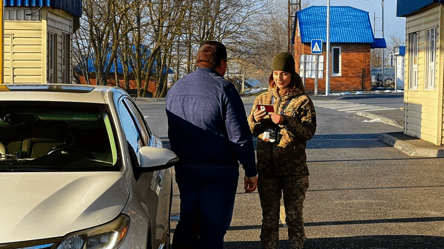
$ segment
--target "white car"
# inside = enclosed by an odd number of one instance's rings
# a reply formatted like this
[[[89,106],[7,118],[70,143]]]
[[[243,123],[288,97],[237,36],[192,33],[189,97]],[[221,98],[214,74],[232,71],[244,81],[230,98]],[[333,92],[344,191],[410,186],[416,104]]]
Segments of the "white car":
[[[152,134],[142,114],[129,95],[120,88],[54,84],[39,85],[0,85],[0,248],[56,248],[60,249],[101,248],[132,248],[149,249],[169,248],[170,239],[169,228],[172,192],[172,179],[171,166],[178,162],[177,156],[171,151],[163,148],[160,139]]]

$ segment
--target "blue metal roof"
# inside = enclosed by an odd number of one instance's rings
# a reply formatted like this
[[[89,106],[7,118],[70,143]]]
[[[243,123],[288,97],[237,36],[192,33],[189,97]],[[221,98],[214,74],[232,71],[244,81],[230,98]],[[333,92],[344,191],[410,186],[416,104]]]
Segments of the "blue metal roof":
[[[440,4],[438,3],[444,4],[444,0],[397,0],[397,17],[405,17],[412,14],[417,11],[430,5],[435,4]]]
[[[330,43],[359,43],[370,44],[374,42],[374,37],[368,12],[347,6],[330,6]],[[326,41],[327,7],[325,6],[312,6],[297,12],[295,19],[299,21],[300,34],[302,43],[309,43],[313,39],[321,39]],[[293,42],[294,40],[294,33],[293,31]]]
[[[75,16],[80,17],[81,17],[82,13],[82,0],[3,0],[4,2],[4,6],[7,7],[49,7],[54,8],[61,9]]]
[[[89,58],[84,58],[87,64],[86,64],[88,68],[88,72],[92,73],[96,73],[96,67],[95,69],[94,59],[95,61],[94,55],[91,55],[87,57]],[[122,74],[124,70],[120,56],[117,56],[117,73]],[[111,53],[108,53],[106,57],[106,62],[104,66],[107,67],[110,60]],[[156,74],[157,62],[155,60],[153,65],[152,72]],[[116,69],[115,67],[115,63],[113,63],[110,69],[110,73],[115,73]],[[80,72],[80,65],[76,65],[74,68],[75,71]],[[133,69],[130,64],[128,70],[131,75],[133,73]],[[168,70],[168,74],[170,74],[174,73],[174,72],[170,67]],[[149,55],[152,52],[149,50],[145,50],[144,53]],[[166,66],[163,70],[163,73],[166,73]],[[142,63],[146,63],[146,61],[142,59]]]

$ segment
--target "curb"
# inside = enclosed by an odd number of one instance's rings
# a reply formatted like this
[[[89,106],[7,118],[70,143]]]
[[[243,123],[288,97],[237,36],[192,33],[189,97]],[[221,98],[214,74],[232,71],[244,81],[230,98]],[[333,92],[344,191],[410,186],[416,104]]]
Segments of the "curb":
[[[363,111],[359,111],[355,113],[357,114],[357,115],[369,118],[373,120],[378,120],[383,123],[391,125],[401,129],[403,129],[405,128],[401,125],[400,125],[398,121],[388,118],[378,115]]]
[[[397,98],[404,97],[404,93],[391,93],[389,94],[382,93],[378,94],[365,94],[353,96],[343,96],[338,99],[353,99],[370,98]]]
[[[379,136],[379,140],[389,145],[390,145],[403,152],[410,156],[429,157],[439,158],[443,158],[444,156],[444,149],[439,149],[421,148],[402,140],[390,135],[386,134],[380,134]]]

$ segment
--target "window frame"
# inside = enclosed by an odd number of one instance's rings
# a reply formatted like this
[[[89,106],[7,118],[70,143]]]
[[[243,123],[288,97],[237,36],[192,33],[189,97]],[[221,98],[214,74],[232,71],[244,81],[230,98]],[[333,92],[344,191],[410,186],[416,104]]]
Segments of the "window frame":
[[[331,66],[331,76],[342,76],[342,61],[341,63],[342,57],[342,48],[339,46],[335,46],[331,48],[331,57],[332,61]],[[335,62],[335,56],[334,51],[336,48],[339,52],[338,59],[338,72],[335,72],[334,70],[336,65]]]
[[[409,34],[408,44],[409,46],[408,50],[409,54],[408,62],[409,64],[409,90],[418,90],[418,76],[419,54],[419,31],[415,31],[410,33]]]
[[[57,34],[55,33],[48,32],[47,37],[47,83],[57,83]]]
[[[71,35],[68,33],[62,33],[61,57],[62,65],[61,64],[62,83],[66,83],[68,84],[70,83],[69,79],[71,74],[70,70],[71,66],[70,60],[71,60],[70,54],[71,50]]]
[[[435,27],[428,29],[426,31],[426,51],[425,66],[424,64],[425,70],[425,80],[424,89],[427,90],[435,90],[436,72],[436,59],[437,37],[437,29],[438,28]],[[433,33],[434,37],[433,38],[434,40],[432,45],[432,43],[431,34]]]

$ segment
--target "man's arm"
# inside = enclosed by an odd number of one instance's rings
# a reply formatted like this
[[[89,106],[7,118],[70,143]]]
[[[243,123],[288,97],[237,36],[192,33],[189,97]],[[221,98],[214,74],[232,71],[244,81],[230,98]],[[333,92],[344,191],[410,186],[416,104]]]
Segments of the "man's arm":
[[[224,107],[224,115],[228,138],[239,162],[243,165],[246,177],[252,177],[256,176],[255,158],[253,141],[249,126],[247,121],[245,109],[242,100],[232,84],[226,86],[225,91],[225,95],[223,99]]]

